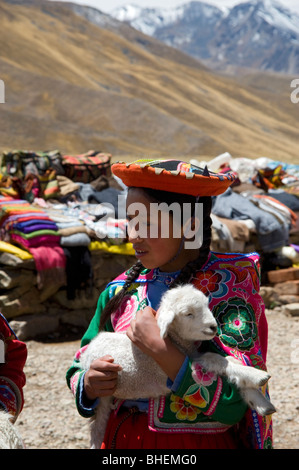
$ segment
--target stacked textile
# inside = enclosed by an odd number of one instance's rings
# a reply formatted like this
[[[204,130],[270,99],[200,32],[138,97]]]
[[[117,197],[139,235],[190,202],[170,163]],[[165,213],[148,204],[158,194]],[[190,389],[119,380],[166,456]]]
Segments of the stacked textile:
[[[252,243],[252,235],[256,232],[254,223],[250,220],[236,220],[220,217],[212,213],[211,217],[212,219],[212,233],[211,250],[218,252],[247,252],[254,251],[254,247]]]
[[[291,214],[287,209],[281,205],[278,207],[282,207],[285,213],[281,212],[271,204],[270,199],[265,196],[254,196],[248,198],[236,193],[230,187],[225,193],[215,198],[213,206],[213,214],[228,219],[234,219],[240,221],[250,219],[253,221],[260,245],[264,252],[270,252],[288,244],[289,238],[289,232],[291,225]]]
[[[216,251],[259,251],[263,258],[262,268],[269,266],[273,269],[291,266],[294,260],[283,255],[291,250],[283,250],[283,249],[299,243],[299,165],[289,164],[264,158],[253,159],[243,158],[233,158],[229,153],[225,153],[208,162],[200,162],[192,159],[192,163],[201,167],[206,164],[210,170],[224,173],[233,171],[236,177],[235,183],[223,194],[213,198],[212,218],[213,222],[212,231],[212,248]]]
[[[2,234],[2,239],[14,243],[18,245],[32,254],[35,262],[38,273],[38,287],[42,288],[47,281],[53,281],[60,284],[65,284],[65,268],[66,262],[64,253],[60,245],[60,237],[57,226],[41,208],[32,205],[26,201],[3,197],[0,201],[0,227]]]
[[[61,237],[60,242],[61,246],[88,246],[94,240],[104,240],[113,245],[119,245],[127,242],[127,220],[114,217],[115,213],[113,208],[109,205],[88,203],[87,201],[68,201],[68,203],[52,203],[48,202],[44,207],[45,211],[56,224],[58,228],[58,233]]]
[[[41,245],[50,246],[55,246],[59,245],[60,238],[57,232],[57,226],[42,209],[34,206],[24,200],[8,200],[5,198],[0,200],[0,224],[2,229],[9,235],[10,239],[26,249],[37,247]]]
[[[267,192],[270,190],[277,188],[282,188],[286,193],[293,194],[299,197],[299,165],[291,164],[269,160],[268,160],[266,165],[262,168],[258,169],[256,174],[252,179],[253,183],[257,186],[263,188]]]
[[[59,197],[59,187],[57,179],[57,175],[62,175],[64,171],[61,163],[62,157],[59,151],[55,150],[50,152],[38,152],[19,150],[15,150],[10,152],[4,152],[0,157],[0,193],[5,195],[7,194],[20,199],[24,199],[32,203],[35,197],[41,197],[48,199]]]

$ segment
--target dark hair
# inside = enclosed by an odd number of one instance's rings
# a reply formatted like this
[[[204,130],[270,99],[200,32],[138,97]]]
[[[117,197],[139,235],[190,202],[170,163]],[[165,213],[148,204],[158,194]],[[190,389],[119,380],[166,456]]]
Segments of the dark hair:
[[[203,204],[203,241],[198,258],[186,264],[182,269],[180,273],[174,281],[170,284],[169,288],[190,282],[192,277],[207,261],[210,251],[212,223],[211,217],[212,199],[211,197],[201,197],[197,200],[194,196],[157,190],[142,188],[142,189],[151,200],[158,202],[165,202],[169,205],[174,202],[178,202],[182,208],[184,203],[190,203],[192,206],[192,213],[194,213],[196,202]],[[119,293],[112,297],[105,307],[101,315],[99,330],[103,329],[111,314],[117,310],[126,295],[129,295],[128,289],[138,277],[141,271],[145,269],[141,262],[138,260],[130,269],[127,275],[126,281]]]

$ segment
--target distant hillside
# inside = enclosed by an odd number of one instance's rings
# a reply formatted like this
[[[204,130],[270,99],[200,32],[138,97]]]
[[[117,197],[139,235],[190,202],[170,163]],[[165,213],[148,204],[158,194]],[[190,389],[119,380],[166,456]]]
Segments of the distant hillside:
[[[80,153],[93,149],[111,152],[115,156],[143,157],[148,156],[174,156],[197,157],[203,155],[212,157],[226,150],[234,156],[255,157],[265,156],[286,161],[298,161],[298,132],[295,123],[299,107],[290,102],[290,79],[273,75],[261,75],[258,82],[250,75],[237,80],[213,73],[196,60],[122,23],[101,27],[75,12],[72,4],[41,1],[12,1],[0,1],[0,77],[5,83],[5,104],[0,104],[0,151],[16,148],[42,150],[59,148],[63,153]]]

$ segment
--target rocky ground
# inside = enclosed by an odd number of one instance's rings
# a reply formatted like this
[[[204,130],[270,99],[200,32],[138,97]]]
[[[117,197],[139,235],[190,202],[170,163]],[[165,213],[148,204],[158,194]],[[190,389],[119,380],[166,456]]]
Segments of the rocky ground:
[[[277,411],[273,416],[274,428],[274,447],[277,449],[299,449],[299,405],[298,401],[299,393],[299,317],[286,316],[281,309],[277,308],[273,310],[267,310],[267,314],[269,329],[269,336],[268,357],[267,366],[272,376],[270,380],[270,387],[271,399],[276,407]]]
[[[49,338],[45,341],[28,341],[28,359],[26,367],[27,383],[25,390],[25,406],[17,422],[17,426],[22,435],[28,449],[84,449],[89,447],[89,438],[88,421],[82,418],[77,414],[71,394],[66,386],[65,373],[71,362],[74,354],[78,347],[80,334],[70,336],[65,335],[61,338]],[[299,317],[287,316],[282,309],[277,307],[273,310],[267,310],[269,329],[268,369],[272,375],[270,384],[271,398],[277,409],[277,413],[273,416],[274,424],[274,445],[276,449],[295,449],[299,447],[299,406],[298,402],[299,390]]]

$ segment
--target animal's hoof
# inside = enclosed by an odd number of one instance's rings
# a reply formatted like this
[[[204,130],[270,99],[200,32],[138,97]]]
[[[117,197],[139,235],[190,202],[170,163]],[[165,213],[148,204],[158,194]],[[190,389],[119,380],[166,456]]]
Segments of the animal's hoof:
[[[268,382],[271,377],[269,374],[265,374],[265,376],[261,378],[259,382],[259,386],[263,386]]]
[[[256,412],[262,416],[266,416],[274,414],[276,411],[276,409],[272,403],[268,403],[270,404],[266,407],[258,407],[256,411],[258,411]]]
[[[265,371],[251,367],[250,367],[246,369],[246,374],[240,381],[240,386],[244,388],[259,388],[266,384],[270,378],[270,375]]]

